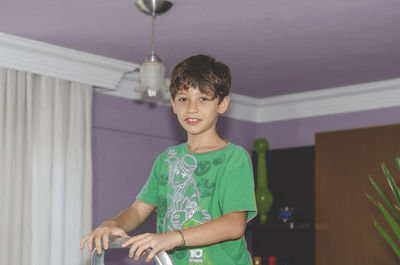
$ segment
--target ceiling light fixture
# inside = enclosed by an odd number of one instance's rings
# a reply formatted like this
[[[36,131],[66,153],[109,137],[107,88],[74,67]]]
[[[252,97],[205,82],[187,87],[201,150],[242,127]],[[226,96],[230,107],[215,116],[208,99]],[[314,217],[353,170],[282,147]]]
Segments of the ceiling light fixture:
[[[155,36],[155,24],[156,16],[162,14],[166,12],[172,7],[172,3],[168,1],[160,0],[137,0],[135,3],[136,7],[143,13],[152,17],[152,27],[151,50],[151,54],[146,57],[142,63],[140,67],[140,86],[134,90],[141,92],[147,92],[148,97],[154,97],[157,95],[157,91],[166,92],[168,91],[164,78],[165,78],[165,66],[162,62],[159,56],[156,55],[155,50],[155,46],[154,42]]]

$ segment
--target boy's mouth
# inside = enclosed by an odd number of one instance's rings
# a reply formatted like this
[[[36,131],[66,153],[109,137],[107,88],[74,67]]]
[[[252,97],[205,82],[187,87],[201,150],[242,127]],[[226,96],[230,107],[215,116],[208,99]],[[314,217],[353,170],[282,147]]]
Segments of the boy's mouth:
[[[185,122],[190,125],[194,125],[199,123],[201,120],[196,118],[189,118],[185,119]]]

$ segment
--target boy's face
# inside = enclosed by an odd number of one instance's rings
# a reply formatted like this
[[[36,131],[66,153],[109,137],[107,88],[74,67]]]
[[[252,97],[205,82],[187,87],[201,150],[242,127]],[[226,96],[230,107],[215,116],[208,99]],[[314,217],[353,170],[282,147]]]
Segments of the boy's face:
[[[223,113],[227,110],[230,100],[229,96],[226,96],[218,105],[218,97],[215,99],[212,92],[206,94],[201,92],[199,89],[191,87],[187,90],[180,90],[171,101],[174,113],[176,114],[179,122],[189,135],[198,135],[210,133],[214,133],[218,117],[218,115]]]

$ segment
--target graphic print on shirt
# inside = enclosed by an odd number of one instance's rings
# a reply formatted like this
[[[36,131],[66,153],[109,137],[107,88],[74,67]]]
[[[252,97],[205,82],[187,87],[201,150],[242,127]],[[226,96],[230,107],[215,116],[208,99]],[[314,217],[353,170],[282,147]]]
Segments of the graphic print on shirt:
[[[173,192],[167,195],[170,202],[164,218],[163,229],[164,232],[181,229],[187,220],[195,221],[200,224],[209,221],[211,218],[206,209],[201,209],[199,212],[200,206],[200,195],[194,175],[194,173],[198,166],[198,162],[194,156],[190,154],[184,154],[181,158],[173,148],[168,151],[168,158],[164,161],[167,161],[169,165],[168,178],[168,185],[172,188]]]

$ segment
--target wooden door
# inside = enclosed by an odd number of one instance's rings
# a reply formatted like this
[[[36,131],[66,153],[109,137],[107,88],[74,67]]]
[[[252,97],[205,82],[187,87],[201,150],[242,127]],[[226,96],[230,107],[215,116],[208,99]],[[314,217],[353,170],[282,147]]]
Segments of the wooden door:
[[[400,125],[378,127],[323,133],[317,134],[315,151],[316,161],[315,192],[316,228],[316,265],[388,265],[400,263],[394,253],[373,225],[374,218],[388,231],[390,230],[381,214],[366,197],[365,192],[378,199],[377,194],[367,176],[371,175],[389,195],[390,190],[380,167],[381,162],[385,162],[400,186],[400,175],[394,163],[394,158],[400,155]]]

